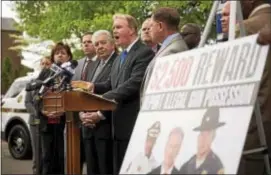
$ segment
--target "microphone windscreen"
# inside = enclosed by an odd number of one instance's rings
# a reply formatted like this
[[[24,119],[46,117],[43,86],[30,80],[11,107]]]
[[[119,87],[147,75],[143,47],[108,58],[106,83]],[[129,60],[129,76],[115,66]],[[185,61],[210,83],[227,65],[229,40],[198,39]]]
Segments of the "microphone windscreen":
[[[71,60],[71,66],[73,69],[77,67],[78,66],[78,62],[75,60]]]

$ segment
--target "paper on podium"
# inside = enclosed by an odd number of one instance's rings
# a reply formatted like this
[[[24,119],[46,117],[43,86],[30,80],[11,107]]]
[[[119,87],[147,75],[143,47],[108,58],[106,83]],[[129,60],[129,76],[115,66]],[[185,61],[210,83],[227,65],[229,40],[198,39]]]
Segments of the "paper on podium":
[[[72,83],[71,83],[73,88],[85,90],[87,91],[88,89],[89,82],[83,81],[72,81]]]

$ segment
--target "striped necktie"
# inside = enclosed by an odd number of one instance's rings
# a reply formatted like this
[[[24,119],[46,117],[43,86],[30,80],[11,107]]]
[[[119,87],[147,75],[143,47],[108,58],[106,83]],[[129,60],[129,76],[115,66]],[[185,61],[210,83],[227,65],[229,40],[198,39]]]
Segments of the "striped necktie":
[[[87,77],[88,68],[89,64],[91,61],[90,59],[86,59],[83,70],[81,76],[81,80],[85,81]]]

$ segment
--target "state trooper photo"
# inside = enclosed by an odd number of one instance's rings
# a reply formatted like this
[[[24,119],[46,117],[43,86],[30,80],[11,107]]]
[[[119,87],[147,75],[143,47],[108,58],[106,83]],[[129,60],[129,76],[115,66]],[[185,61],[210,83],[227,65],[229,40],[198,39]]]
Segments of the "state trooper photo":
[[[181,165],[180,174],[224,174],[224,167],[219,157],[213,152],[211,147],[216,135],[216,129],[226,124],[223,122],[219,122],[219,108],[211,107],[213,108],[208,108],[202,120],[201,125],[193,129],[195,131],[199,131],[198,140],[197,151],[196,155],[192,156],[182,167]]]
[[[151,171],[159,165],[153,156],[152,153],[153,148],[160,133],[161,127],[161,123],[158,121],[156,121],[148,130],[148,131],[145,144],[145,149],[143,154],[143,152],[139,153],[129,165],[126,171],[127,174],[145,174]]]

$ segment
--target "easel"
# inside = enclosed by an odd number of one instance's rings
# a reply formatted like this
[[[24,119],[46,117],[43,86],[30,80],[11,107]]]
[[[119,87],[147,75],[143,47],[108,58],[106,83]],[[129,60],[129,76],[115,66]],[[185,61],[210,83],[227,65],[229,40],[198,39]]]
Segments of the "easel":
[[[257,98],[255,105],[254,112],[256,119],[256,123],[258,130],[259,138],[261,146],[260,148],[259,148],[243,151],[243,155],[245,155],[259,153],[263,154],[266,172],[267,175],[271,175],[270,164],[270,162],[268,152],[268,148],[267,146],[262,117],[260,110],[260,104]],[[243,18],[240,1],[230,1],[230,18],[229,31],[228,40],[230,41],[235,39],[235,34],[236,16],[240,25],[240,36],[246,36],[244,26],[242,22]],[[216,11],[220,2],[221,1],[214,1],[208,20],[205,28],[200,42],[199,47],[203,47],[211,30],[211,26],[213,21],[214,21],[216,13]]]

